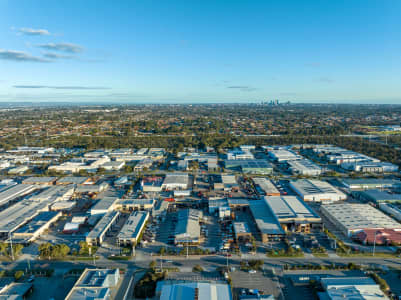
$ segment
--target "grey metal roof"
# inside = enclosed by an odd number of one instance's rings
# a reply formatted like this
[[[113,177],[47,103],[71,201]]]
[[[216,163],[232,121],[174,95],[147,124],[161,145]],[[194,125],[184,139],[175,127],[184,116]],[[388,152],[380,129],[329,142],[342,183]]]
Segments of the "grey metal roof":
[[[63,177],[57,180],[57,183],[62,183],[81,184],[85,182],[88,178],[88,177],[69,176],[68,176],[67,177]]]
[[[19,185],[14,185],[7,188],[1,192],[0,193],[0,205],[6,204],[7,203],[12,200],[25,195],[37,189],[37,186],[28,184],[17,184]]]
[[[192,209],[179,210],[178,215],[177,222],[175,231],[176,239],[190,239],[195,240],[200,238],[200,230],[199,219],[202,215],[201,211],[196,210]]]
[[[249,201],[249,206],[251,211],[259,230],[264,234],[274,235],[279,234],[284,234],[284,231],[280,225],[279,221],[265,201],[266,200],[257,200]]]
[[[224,283],[198,282],[176,282],[168,283],[162,282],[163,285],[161,289],[161,293],[160,300],[185,300],[189,299],[208,300],[232,300],[231,290],[228,284]]]
[[[136,211],[131,214],[122,228],[117,237],[120,239],[124,240],[129,239],[133,239],[133,238],[137,239],[145,224],[145,223],[149,216],[149,213],[144,211]]]
[[[87,237],[91,239],[95,239],[99,237],[104,234],[104,233],[111,225],[114,221],[119,215],[120,213],[117,211],[111,211],[104,215],[101,219],[87,236]]]
[[[287,218],[302,219],[319,218],[307,205],[305,202],[295,196],[266,196],[264,198],[267,204],[278,218],[279,220],[282,219]]]

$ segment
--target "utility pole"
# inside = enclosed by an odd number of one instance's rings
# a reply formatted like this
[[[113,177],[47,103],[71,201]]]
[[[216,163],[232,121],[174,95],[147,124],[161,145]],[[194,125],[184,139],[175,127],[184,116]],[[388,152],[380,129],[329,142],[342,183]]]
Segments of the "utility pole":
[[[372,257],[373,256],[375,256],[375,252],[376,242],[377,231],[376,230],[374,237],[373,253]]]

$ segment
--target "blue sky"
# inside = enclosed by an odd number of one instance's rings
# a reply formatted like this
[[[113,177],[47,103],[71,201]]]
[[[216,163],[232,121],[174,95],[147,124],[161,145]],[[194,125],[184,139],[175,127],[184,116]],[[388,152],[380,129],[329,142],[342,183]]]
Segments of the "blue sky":
[[[104,1],[100,0],[38,1],[0,0],[0,102],[29,101],[48,101],[160,103],[209,102],[250,102],[273,99],[288,100],[295,102],[401,103],[401,0],[274,1],[235,1],[214,0],[192,1]]]

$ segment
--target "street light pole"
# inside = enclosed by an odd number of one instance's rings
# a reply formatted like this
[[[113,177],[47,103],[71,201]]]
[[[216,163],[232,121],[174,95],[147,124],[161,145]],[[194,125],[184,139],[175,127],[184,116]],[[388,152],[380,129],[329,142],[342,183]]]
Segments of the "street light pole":
[[[373,253],[372,257],[373,256],[375,255],[375,251],[376,241],[377,232],[376,230],[374,237]]]

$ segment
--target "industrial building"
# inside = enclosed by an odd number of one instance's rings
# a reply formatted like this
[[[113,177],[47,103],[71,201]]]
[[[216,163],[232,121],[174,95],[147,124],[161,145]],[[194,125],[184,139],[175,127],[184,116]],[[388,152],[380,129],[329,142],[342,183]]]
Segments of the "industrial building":
[[[123,161],[109,161],[101,165],[101,169],[102,168],[108,171],[116,171],[120,170],[125,166],[125,162]]]
[[[261,235],[262,241],[264,244],[270,240],[275,240],[283,238],[285,235],[285,233],[281,226],[279,221],[276,216],[271,210],[269,206],[264,199],[260,199],[262,200],[257,200],[249,201],[249,207],[256,224],[258,230]]]
[[[53,202],[60,201],[69,200],[73,194],[74,192],[74,185],[62,185],[58,186],[51,186],[45,189],[39,193],[31,196],[28,198],[33,201],[43,201],[52,200]]]
[[[302,156],[299,155],[289,150],[283,149],[272,149],[268,151],[268,156],[273,160],[277,162],[285,162],[302,159]]]
[[[261,159],[244,159],[240,160],[225,160],[224,163],[226,169],[235,170],[239,170],[247,174],[251,174],[268,175],[273,173],[273,167],[270,163],[265,160]]]
[[[34,191],[38,188],[36,185],[26,184],[18,184],[16,185],[10,185],[1,190],[0,195],[0,206],[3,206],[9,204],[9,203],[17,200],[20,198],[25,196]]]
[[[52,223],[56,222],[59,217],[61,217],[61,212],[49,211],[44,211],[46,212],[41,212],[34,217],[27,223],[12,233],[13,242],[23,243],[26,244],[32,242],[38,238],[42,233],[50,227]]]
[[[247,223],[243,222],[233,222],[233,229],[236,241],[240,242],[244,242],[249,241],[252,237],[252,233]]]
[[[65,185],[72,184],[81,185],[89,182],[89,177],[70,176],[65,176],[67,177],[63,177],[57,180],[56,185]]]
[[[321,228],[322,221],[320,217],[303,201],[294,196],[265,196],[264,200],[271,210],[275,215],[280,223],[282,227],[285,231],[292,231],[296,232],[309,233],[311,228],[314,227]]]
[[[112,211],[107,213],[99,220],[99,221],[86,237],[86,242],[90,245],[100,245],[102,244],[107,233],[118,220],[121,214],[117,211]]]
[[[86,184],[77,186],[76,191],[76,193],[81,194],[97,194],[107,190],[109,188],[109,184],[106,182],[101,182],[103,183],[93,184]]]
[[[149,212],[140,211],[136,211],[131,214],[128,218],[126,222],[117,236],[117,238],[119,245],[136,245],[139,238],[145,227],[146,223],[149,218]]]
[[[146,176],[148,177],[144,177],[141,181],[141,187],[142,191],[147,192],[160,192],[162,189],[163,178],[158,176]]]
[[[24,184],[29,184],[46,185],[54,185],[57,179],[57,177],[30,177],[25,179],[21,182]]]
[[[288,161],[287,164],[289,165],[289,169],[292,173],[297,175],[312,176],[319,176],[322,172],[322,168],[311,161],[307,159],[299,159],[301,160],[296,160]]]
[[[40,212],[43,211],[48,211],[51,204],[54,203],[54,199],[49,199],[41,201],[33,201],[29,199],[23,199],[15,204],[0,212],[0,237],[7,237],[19,227],[25,223],[30,220]]]
[[[390,179],[386,179],[364,178],[358,178],[356,179],[346,178],[341,180],[341,183],[346,187],[351,190],[360,190],[377,189],[390,188],[394,188],[401,185],[401,182],[398,180]]]
[[[318,180],[302,179],[300,180],[290,181],[290,186],[297,194],[301,199],[305,201],[320,202],[329,203],[337,201],[344,200],[347,198],[346,194],[335,188],[327,182]]]
[[[341,163],[341,167],[344,169],[357,172],[364,173],[386,173],[397,172],[399,168],[397,165],[389,163],[390,162],[384,162],[367,160],[365,161],[361,161],[346,163]]]
[[[225,199],[209,199],[208,202],[209,213],[212,214],[217,214],[221,220],[222,219],[228,217],[230,217],[231,213],[231,209],[229,205],[228,200],[224,198]]]
[[[401,230],[395,229],[365,229],[358,232],[353,236],[353,240],[354,240],[366,245],[384,245],[388,246],[401,245]]]
[[[379,203],[379,208],[383,211],[389,215],[393,218],[400,222],[401,222],[401,211],[400,207],[394,205],[389,203]]]
[[[103,197],[98,200],[98,201],[90,210],[91,215],[98,215],[105,214],[108,212],[112,211],[115,207],[115,205],[119,199],[120,198],[116,197],[110,196],[112,197]]]
[[[321,205],[321,213],[332,223],[347,236],[351,236],[360,231],[368,229],[397,229],[401,230],[401,224],[397,222],[377,209],[368,204],[346,203],[338,204]]]
[[[280,192],[277,188],[272,182],[272,181],[266,178],[258,177],[257,177],[252,178],[252,179],[257,190],[259,194],[267,196],[280,196]]]
[[[350,299],[371,300],[387,300],[389,299],[383,292],[380,287],[372,278],[366,277],[329,277],[320,279],[321,284],[325,292],[318,292],[319,299],[336,300]]]
[[[200,210],[190,209],[186,209],[178,211],[177,216],[177,221],[175,231],[175,244],[196,245],[201,242],[201,238],[200,231],[201,233],[199,222],[202,216],[202,212]]]
[[[169,190],[167,191],[176,190],[185,190],[189,188],[189,175],[185,173],[180,174],[178,173],[171,173],[167,174],[163,182],[162,187],[163,190]]]
[[[59,211],[66,212],[70,211],[76,206],[77,202],[75,201],[58,201],[56,202],[50,206],[50,209],[53,211]]]
[[[221,283],[202,281],[201,282],[189,281],[167,280],[169,281],[159,281],[157,284],[156,293],[156,297],[161,300],[186,300],[190,299],[203,300],[232,300],[231,287],[226,283]]]
[[[114,206],[114,209],[118,209],[124,211],[135,211],[152,210],[157,200],[153,199],[121,199],[116,202]]]
[[[134,171],[138,172],[140,171],[144,171],[142,170],[151,168],[154,162],[153,159],[147,157],[142,159],[134,166]]]
[[[86,269],[82,274],[64,300],[106,300],[111,299],[111,289],[116,287],[120,279],[120,274],[119,269]]]
[[[385,191],[374,189],[370,190],[368,190],[360,192],[360,197],[368,201],[376,203],[380,203],[384,202],[391,203],[401,203],[401,194],[396,194]]]
[[[235,150],[228,151],[226,157],[227,155],[227,160],[250,160],[254,159],[254,155],[249,151],[246,150],[246,151],[239,149],[233,149]]]

